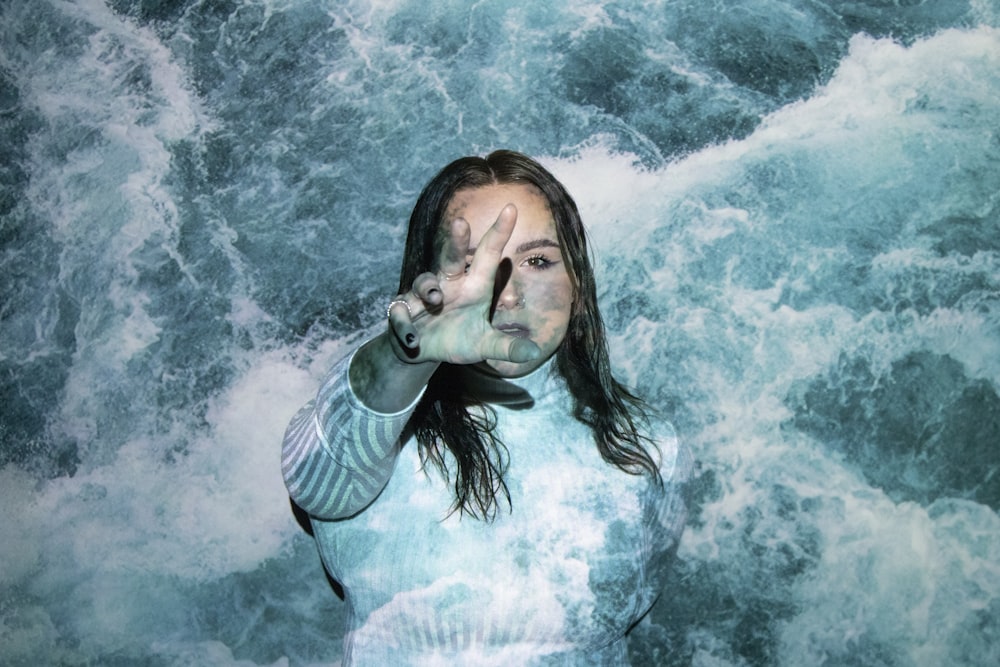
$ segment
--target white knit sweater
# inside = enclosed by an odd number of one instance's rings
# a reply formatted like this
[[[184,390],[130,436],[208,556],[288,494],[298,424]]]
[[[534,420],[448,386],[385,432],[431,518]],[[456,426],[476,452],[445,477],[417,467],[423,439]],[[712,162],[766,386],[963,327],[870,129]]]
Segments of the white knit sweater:
[[[450,512],[453,489],[433,467],[422,468],[415,440],[404,433],[414,406],[394,415],[375,414],[360,403],[346,380],[350,357],[333,367],[316,399],[294,417],[284,441],[283,470],[291,498],[310,515],[322,559],[332,576],[344,587],[349,612],[343,665],[628,665],[625,634],[663,591],[664,577],[687,515],[680,491],[692,464],[668,423],[659,421],[653,434],[660,449],[662,489],[643,476],[629,475],[601,460],[589,429],[570,416],[570,395],[550,362],[524,378],[508,381],[525,392],[521,405],[497,406],[497,432],[509,450],[510,464],[505,476],[511,495],[512,511],[502,504],[495,521],[485,522]]]

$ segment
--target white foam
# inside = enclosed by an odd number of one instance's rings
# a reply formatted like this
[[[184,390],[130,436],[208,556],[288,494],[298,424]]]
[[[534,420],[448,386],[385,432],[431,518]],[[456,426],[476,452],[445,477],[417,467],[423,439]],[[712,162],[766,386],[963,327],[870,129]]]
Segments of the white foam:
[[[995,151],[982,145],[995,135],[995,109],[1000,38],[994,27],[942,32],[908,46],[858,35],[836,75],[810,98],[774,113],[748,138],[710,147],[658,170],[646,170],[597,135],[572,158],[544,160],[577,199],[595,244],[603,296],[625,295],[636,286],[637,275],[605,271],[606,259],[635,260],[657,312],[615,325],[615,362],[629,378],[643,377],[664,393],[693,398],[681,436],[716,475],[721,491],[681,542],[681,557],[694,562],[714,562],[737,583],[748,560],[746,539],[765,547],[796,543],[776,516],[764,514],[761,534],[747,533],[746,508],[770,508],[769,494],[777,484],[819,501],[814,516],[796,520],[819,531],[822,557],[806,578],[788,582],[798,614],[784,621],[780,659],[813,655],[818,661],[866,638],[899,649],[917,664],[944,664],[970,617],[998,598],[996,514],[971,502],[941,501],[926,509],[888,499],[847,462],[801,434],[788,434],[786,396],[843,356],[863,358],[876,374],[910,351],[926,349],[961,360],[969,377],[1000,381],[995,281],[956,304],[922,313],[861,312],[829,295],[794,307],[784,295],[808,295],[824,268],[836,277],[852,266],[851,234],[875,230],[898,243],[871,259],[872,285],[920,269],[928,276],[997,276],[997,256],[984,252],[967,259],[934,256],[914,237],[924,220],[986,213],[996,193],[983,194],[969,174],[995,174]],[[154,581],[204,582],[251,570],[286,551],[297,530],[277,466],[280,438],[290,415],[315,393],[321,374],[349,343],[335,339],[315,350],[286,348],[247,354],[230,347],[239,376],[210,401],[206,426],[139,405],[142,418],[117,451],[82,452],[87,460],[76,476],[40,483],[12,467],[0,471],[0,533],[19,537],[0,542],[0,583],[35,596],[17,609],[20,626],[4,634],[5,649],[21,656],[64,637],[107,650],[147,640],[160,626],[180,634],[188,606],[170,590],[136,591]],[[5,67],[17,77],[23,105],[41,113],[47,123],[32,143],[30,204],[65,245],[62,282],[82,292],[79,348],[65,387],[58,428],[73,441],[101,448],[101,415],[115,416],[93,389],[128,385],[124,368],[161,335],[125,257],[152,242],[186,269],[176,249],[179,210],[163,180],[170,173],[170,141],[200,139],[214,123],[153,31],[122,20],[98,0],[50,5],[97,30],[73,68],[51,54],[19,59],[4,49]],[[407,61],[408,49],[383,43],[371,24],[390,19],[398,1],[338,7],[356,63],[331,68],[327,84],[341,92],[364,92],[364,73]],[[736,256],[706,259],[722,243],[756,234],[774,240],[788,270],[762,286],[739,281]],[[150,100],[114,96],[121,73],[105,58],[112,41],[151,70]],[[165,640],[153,649],[189,663],[241,664],[221,643]],[[56,165],[45,154],[60,143],[53,133],[84,119],[102,141],[81,141]],[[227,317],[246,330],[268,318],[241,282]],[[237,184],[255,195],[283,186],[274,164],[256,167],[258,182]],[[214,220],[212,237],[240,270],[235,231]],[[712,664],[717,638],[697,632],[695,664]],[[273,158],[295,149],[294,137],[272,136]],[[591,6],[579,21],[584,30],[600,25],[607,15]],[[430,69],[411,79],[445,88]],[[774,175],[771,182],[753,180],[760,170]],[[96,219],[120,221],[107,227],[89,224]],[[100,272],[93,285],[74,282]],[[586,571],[574,579],[586,591]]]
[[[28,477],[11,469],[4,470],[5,533],[22,535],[24,539],[5,542],[3,579],[10,584],[30,575],[44,578],[69,574],[82,584],[102,574],[127,577],[143,571],[207,581],[232,572],[248,571],[283,552],[290,537],[300,531],[293,518],[280,473],[280,444],[286,422],[314,393],[329,356],[325,353],[312,370],[298,367],[281,352],[265,354],[211,404],[207,417],[213,428],[208,432],[192,433],[188,451],[172,464],[164,463],[159,446],[139,436],[120,449],[113,462],[72,478],[57,478],[34,490]],[[41,552],[55,570],[37,573]],[[332,342],[325,351],[337,353]]]

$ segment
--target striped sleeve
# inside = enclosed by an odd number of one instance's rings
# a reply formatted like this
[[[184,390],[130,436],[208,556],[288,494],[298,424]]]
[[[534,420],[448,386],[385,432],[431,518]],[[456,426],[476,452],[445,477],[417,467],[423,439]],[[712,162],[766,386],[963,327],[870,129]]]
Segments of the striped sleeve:
[[[383,488],[391,475],[400,444],[399,437],[417,402],[401,412],[387,415],[375,412],[364,406],[351,389],[348,376],[352,354],[333,367],[325,379],[315,400],[310,402],[294,416],[285,433],[282,451],[282,470],[286,486],[293,501],[310,515],[322,519],[335,519],[349,517],[361,511],[371,503]]]

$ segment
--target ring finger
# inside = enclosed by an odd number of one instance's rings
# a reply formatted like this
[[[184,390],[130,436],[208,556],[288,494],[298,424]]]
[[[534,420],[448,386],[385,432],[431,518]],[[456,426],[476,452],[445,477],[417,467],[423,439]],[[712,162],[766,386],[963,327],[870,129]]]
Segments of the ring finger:
[[[421,274],[413,281],[412,292],[422,303],[427,308],[433,310],[433,308],[441,305],[443,301],[443,297],[440,280],[437,274],[427,272]],[[413,314],[411,309],[411,318]]]

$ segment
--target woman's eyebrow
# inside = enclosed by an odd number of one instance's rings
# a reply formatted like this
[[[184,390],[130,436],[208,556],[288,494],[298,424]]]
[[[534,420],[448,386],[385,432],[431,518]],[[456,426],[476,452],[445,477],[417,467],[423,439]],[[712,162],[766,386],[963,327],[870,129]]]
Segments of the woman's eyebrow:
[[[522,254],[539,248],[548,247],[560,249],[560,246],[558,242],[548,238],[543,238],[525,242],[516,247],[514,254]],[[467,251],[467,255],[472,255],[476,252],[476,247],[469,247]]]
[[[559,248],[558,242],[548,238],[544,238],[525,242],[518,246],[516,250],[517,255],[533,250],[546,247]]]

